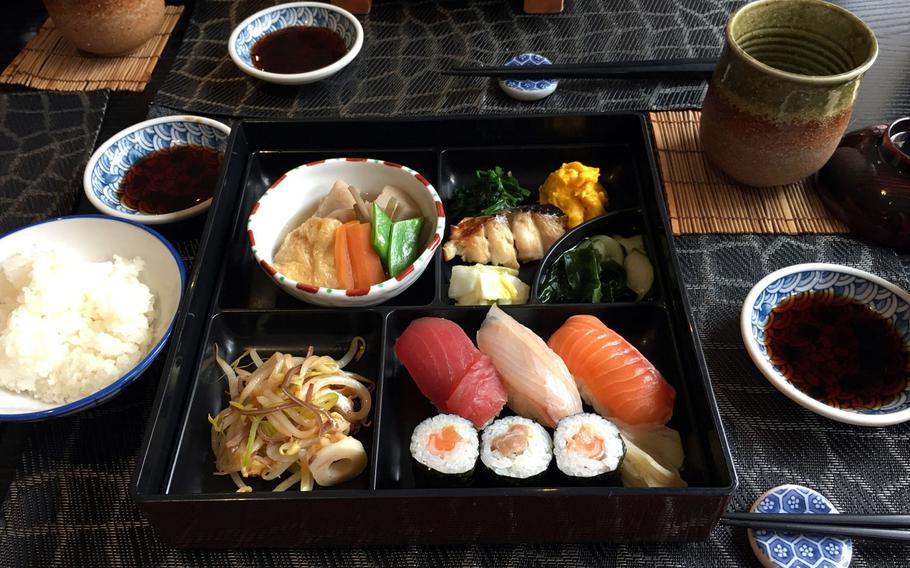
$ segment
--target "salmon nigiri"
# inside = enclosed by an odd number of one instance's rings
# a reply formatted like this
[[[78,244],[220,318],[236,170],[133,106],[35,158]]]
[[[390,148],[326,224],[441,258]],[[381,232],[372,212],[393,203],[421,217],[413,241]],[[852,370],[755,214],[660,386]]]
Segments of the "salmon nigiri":
[[[569,318],[550,338],[548,344],[563,360],[574,377],[583,399],[602,415],[629,425],[662,425],[671,419],[676,392],[654,366],[630,343],[595,317],[588,315],[577,315]]]
[[[497,306],[493,304],[477,334],[477,343],[480,350],[490,357],[501,377],[507,393],[509,407],[519,415],[530,418],[553,428],[561,418],[582,412],[581,398],[575,383],[564,362],[535,333],[512,318]]]

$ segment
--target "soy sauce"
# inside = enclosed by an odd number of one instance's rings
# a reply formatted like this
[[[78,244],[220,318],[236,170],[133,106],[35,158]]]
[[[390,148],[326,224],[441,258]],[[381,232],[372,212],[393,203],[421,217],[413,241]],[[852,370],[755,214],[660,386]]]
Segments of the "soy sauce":
[[[125,206],[147,214],[163,214],[182,210],[213,197],[222,159],[222,154],[214,150],[198,145],[182,145],[156,150],[131,166],[121,181],[117,193],[120,202]]]
[[[849,409],[877,408],[892,400],[907,387],[907,358],[902,339],[889,321],[865,305],[843,296],[806,291],[787,298],[773,309],[765,327],[765,344],[771,361],[793,385],[814,398],[835,407]]]
[[[251,59],[254,66],[259,69],[268,72],[286,74],[304,73],[328,66],[342,58],[347,51],[344,39],[336,32],[328,28],[305,26],[291,26],[271,33],[258,40],[251,49]]]

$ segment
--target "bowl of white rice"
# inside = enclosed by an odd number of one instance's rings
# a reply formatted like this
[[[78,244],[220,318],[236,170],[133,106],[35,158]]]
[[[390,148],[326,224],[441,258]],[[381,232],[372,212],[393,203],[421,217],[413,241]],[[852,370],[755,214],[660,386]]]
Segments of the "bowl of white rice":
[[[77,412],[108,400],[143,372],[163,349],[170,334],[186,279],[184,264],[173,246],[158,233],[137,223],[100,215],[80,215],[50,220],[21,228],[0,237],[0,421],[38,420]]]

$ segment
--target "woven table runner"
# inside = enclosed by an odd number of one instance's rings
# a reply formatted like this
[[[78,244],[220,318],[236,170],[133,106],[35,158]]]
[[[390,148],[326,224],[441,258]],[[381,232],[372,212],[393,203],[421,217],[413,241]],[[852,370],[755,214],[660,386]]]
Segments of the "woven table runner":
[[[87,91],[103,89],[140,92],[144,90],[175,26],[184,10],[183,6],[167,6],[164,19],[158,32],[142,46],[126,55],[114,57],[101,57],[81,52],[61,35],[50,18],[44,23],[37,34],[22,50],[0,75],[0,83],[22,85],[38,89],[66,91]]]
[[[130,497],[129,484],[162,370],[163,357],[113,401],[73,416],[43,422],[4,424],[0,470],[10,470],[14,477],[0,511],[0,567],[60,566],[177,567],[187,566],[285,568],[346,567],[521,568],[604,567],[629,568],[758,567],[742,529],[719,526],[704,543],[636,545],[615,544],[559,545],[345,547],[286,550],[177,550],[162,543]],[[843,511],[862,513],[904,512],[910,497],[910,424],[886,428],[864,428],[842,424],[814,415],[783,396],[756,370],[739,340],[738,321],[740,306],[753,283],[771,271],[795,263],[813,261],[835,262],[868,270],[905,287],[907,283],[896,253],[838,236],[697,235],[675,238],[679,259],[740,482],[730,509],[745,510],[762,491],[782,483],[800,483],[820,490]],[[852,568],[906,568],[908,553],[907,546],[856,540]]]
[[[88,93],[57,93],[37,92],[0,94],[0,235],[27,224],[53,217],[72,213],[78,193],[82,191],[82,174],[87,161],[93,150],[108,101],[108,93],[103,91]]]
[[[809,178],[789,185],[766,188],[751,188],[738,183],[709,164],[701,148],[698,130],[700,114],[699,111],[649,112],[673,234],[719,234],[746,233],[795,235],[808,233],[827,234],[848,232],[847,227],[830,213],[819,198],[813,182]]]
[[[513,54],[536,51],[556,62],[626,60],[679,57],[717,57],[723,43],[723,26],[729,13],[744,0],[697,0],[695,4],[662,0],[572,0],[562,14],[532,15],[523,13],[520,2],[505,0],[464,0],[444,2],[433,0],[383,0],[374,2],[371,13],[361,17],[365,35],[362,51],[350,65],[325,81],[298,87],[283,87],[256,80],[242,73],[228,57],[226,41],[232,29],[249,15],[275,2],[264,0],[239,2],[212,0],[198,3],[190,20],[176,59],[153,103],[182,111],[216,115],[282,118],[308,116],[390,116],[424,114],[450,114],[582,112],[646,109],[673,109],[699,107],[705,91],[705,82],[563,80],[554,94],[536,103],[517,102],[503,94],[494,79],[440,76],[438,70],[463,63],[502,64]]]

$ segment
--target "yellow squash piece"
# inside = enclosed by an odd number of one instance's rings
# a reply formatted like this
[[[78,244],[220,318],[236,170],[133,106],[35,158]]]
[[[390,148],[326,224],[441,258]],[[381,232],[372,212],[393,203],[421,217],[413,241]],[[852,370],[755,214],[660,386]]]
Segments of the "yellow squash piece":
[[[564,164],[557,170],[550,174],[540,189],[540,203],[553,205],[559,208],[567,215],[569,228],[575,227],[583,222],[600,215],[604,214],[608,199],[606,192],[598,182],[600,169],[595,167],[588,167],[578,161]]]

